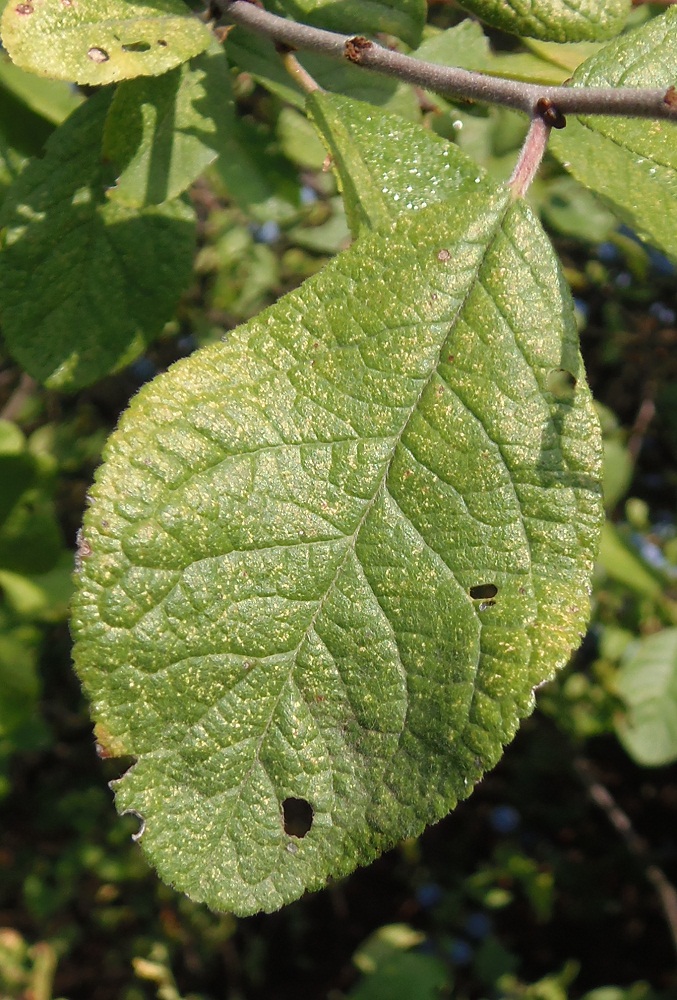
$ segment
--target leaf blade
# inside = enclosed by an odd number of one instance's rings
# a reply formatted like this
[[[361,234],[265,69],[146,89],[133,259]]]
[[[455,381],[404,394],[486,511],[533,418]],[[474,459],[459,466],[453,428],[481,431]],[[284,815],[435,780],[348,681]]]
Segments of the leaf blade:
[[[566,128],[552,137],[551,149],[570,173],[604,198],[633,230],[672,257],[677,257],[677,125],[672,122],[595,117],[572,118]],[[578,68],[572,78],[573,85],[586,86],[670,87],[674,82],[674,68],[677,57],[677,10],[673,7],[640,28],[610,43]]]
[[[461,5],[487,23],[510,33],[556,42],[592,41],[612,36],[620,31],[631,9],[629,0],[615,0],[601,4],[591,0],[536,0],[526,5],[518,0],[462,0]]]
[[[546,240],[526,208],[502,192],[482,189],[455,206],[453,219],[441,221],[439,207],[402,218],[340,256],[315,278],[221,344],[195,355],[142,392],[109,447],[84,527],[88,545],[75,610],[78,670],[94,702],[94,712],[116,747],[139,757],[117,788],[118,807],[144,816],[143,845],[165,879],[211,905],[244,913],[274,909],[334,875],[344,874],[402,836],[417,833],[467,793],[532,706],[532,689],[576,643],[587,611],[587,582],[600,518],[598,431],[582,377],[571,308],[561,301],[561,278]],[[282,807],[289,796],[312,804],[313,826],[303,839],[285,834]],[[580,380],[572,399],[556,400],[547,388],[548,372],[564,363]],[[495,604],[472,597],[476,585],[499,588]],[[472,383],[480,361],[488,367],[484,390]],[[520,295],[510,285],[520,259]],[[535,423],[524,441],[525,415]]]
[[[210,43],[211,34],[208,28],[192,14],[181,0],[100,0],[84,4],[51,0],[32,0],[24,4],[9,4],[2,15],[1,30],[3,43],[15,65],[39,76],[97,86],[141,75],[161,74],[205,50]]]
[[[0,314],[7,348],[29,373],[48,386],[68,391],[83,386],[132,361],[167,322],[191,273],[194,242],[194,215],[179,200],[139,211],[110,203],[106,197],[108,174],[100,153],[103,127],[111,95],[104,91],[82,104],[48,141],[44,158],[29,163],[7,193],[0,215],[0,225],[4,227],[0,249]]]

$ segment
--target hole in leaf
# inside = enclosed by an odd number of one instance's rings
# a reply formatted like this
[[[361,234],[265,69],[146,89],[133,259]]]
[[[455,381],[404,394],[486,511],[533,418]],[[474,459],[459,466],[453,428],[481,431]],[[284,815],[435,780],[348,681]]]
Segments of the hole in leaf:
[[[149,43],[140,41],[138,42],[130,43],[121,45],[124,52],[144,52],[149,51],[151,47]]]
[[[295,798],[286,798],[282,803],[284,830],[287,835],[302,838],[308,833],[311,828],[313,820],[313,810],[309,802],[303,799]]]
[[[488,583],[471,587],[469,591],[470,597],[476,600],[488,600],[494,598],[498,592],[498,588],[496,585]]]
[[[557,400],[568,400],[572,399],[577,385],[577,381],[573,374],[565,369],[553,369],[548,373],[547,380],[547,388]]]
[[[142,837],[145,830],[145,820],[141,815],[141,814],[134,810],[126,810],[121,816],[130,816],[138,822],[139,826],[136,832],[131,833],[131,839],[136,842]]]
[[[110,57],[106,51],[97,47],[91,47],[87,53],[88,58],[95,63],[102,63],[108,61]]]

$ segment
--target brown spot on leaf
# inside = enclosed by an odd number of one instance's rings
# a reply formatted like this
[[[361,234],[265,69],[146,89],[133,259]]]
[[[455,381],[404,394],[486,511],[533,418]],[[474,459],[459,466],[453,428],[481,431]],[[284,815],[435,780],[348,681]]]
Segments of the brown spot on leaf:
[[[327,154],[323,162],[322,167],[322,172],[326,173],[330,171],[332,167],[333,162],[333,158],[331,154]]]
[[[92,61],[96,63],[103,63],[109,60],[110,57],[106,51],[97,47],[91,47],[87,53],[87,57]]]
[[[663,98],[664,102],[668,107],[677,109],[677,89],[675,86],[671,86],[666,92]]]
[[[442,262],[448,262],[451,258],[451,252],[447,249],[440,249],[437,255],[437,259]]]
[[[373,42],[362,36],[355,36],[346,42],[344,48],[345,57],[350,61],[356,63],[360,62],[364,52],[373,47]]]
[[[20,3],[15,9],[16,13],[20,15],[25,16],[32,14],[34,11],[34,6],[30,3]]]
[[[449,363],[453,363],[455,360],[455,355],[451,354],[449,354],[447,358],[447,362]]]

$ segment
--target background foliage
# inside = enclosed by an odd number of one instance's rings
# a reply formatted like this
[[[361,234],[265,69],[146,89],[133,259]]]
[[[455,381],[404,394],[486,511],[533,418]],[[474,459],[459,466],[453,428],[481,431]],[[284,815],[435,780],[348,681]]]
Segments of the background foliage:
[[[20,230],[14,207],[32,197],[34,236],[3,256],[3,272],[26,271],[39,244],[60,249],[51,258],[54,288],[79,277],[81,242],[69,243],[69,231],[39,232],[44,199],[80,204],[79,223],[95,240],[119,224],[137,226],[141,275],[131,313],[141,315],[152,295],[151,324],[101,331],[110,353],[86,352],[73,363],[68,336],[80,318],[45,308],[25,290],[3,315],[0,384],[0,809],[0,997],[125,998],[354,997],[586,997],[603,1000],[676,995],[673,936],[660,901],[665,886],[654,872],[675,873],[677,697],[676,371],[677,301],[674,265],[630,230],[549,156],[529,196],[560,252],[574,293],[584,356],[604,432],[606,524],[595,579],[593,619],[588,636],[568,669],[539,693],[539,710],[470,800],[417,841],[406,841],[374,866],[277,914],[241,920],[213,914],[160,884],[130,839],[136,823],[115,814],[106,784],[123,766],[96,757],[86,705],[71,671],[67,615],[76,533],[102,445],[133,392],[171,362],[216,339],[321,268],[348,240],[349,227],[333,174],[322,171],[325,151],[300,111],[303,98],[267,43],[234,31],[226,43],[235,71],[224,76],[209,50],[196,57],[197,77],[173,68],[176,94],[188,88],[169,170],[142,162],[125,126],[136,88],[152,95],[154,76],[119,85],[102,135],[109,91],[89,95],[0,61],[0,192],[6,196],[0,220],[7,234]],[[470,153],[496,180],[508,177],[524,134],[524,121],[509,111],[462,106],[310,57],[303,61],[323,84],[421,122]],[[569,76],[588,51],[490,34],[452,8],[432,6],[420,51],[428,57],[555,83]],[[206,111],[215,89],[225,95],[228,133],[239,140],[238,154],[217,160],[223,137],[190,116],[196,107]],[[81,138],[97,129],[121,178],[113,198],[103,198],[100,164],[86,161]],[[106,238],[98,256],[105,263],[77,304],[86,311],[88,295],[118,295],[114,248]],[[633,823],[639,837],[624,837],[610,819],[609,792]],[[378,25],[412,46],[419,42],[408,22]],[[165,268],[191,282],[177,305]],[[662,15],[662,8],[646,5],[633,12],[631,26]],[[162,118],[135,122],[141,134],[161,134]],[[199,132],[199,171],[193,172],[195,133]],[[342,30],[368,30],[353,23],[327,25]],[[185,44],[200,52],[199,30]],[[197,254],[193,252],[192,219],[197,219]],[[459,22],[458,35],[435,32]],[[59,175],[49,157],[69,164]],[[33,329],[38,349],[22,334]]]

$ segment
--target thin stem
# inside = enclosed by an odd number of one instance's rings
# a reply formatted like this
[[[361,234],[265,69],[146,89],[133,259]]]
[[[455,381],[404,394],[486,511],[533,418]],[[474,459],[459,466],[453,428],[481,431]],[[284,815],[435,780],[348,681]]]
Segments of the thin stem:
[[[475,72],[429,63],[385,48],[364,38],[345,35],[297,23],[269,13],[248,0],[214,0],[214,6],[221,11],[227,20],[293,48],[310,50],[353,63],[450,97],[506,106],[525,113],[532,119],[538,114],[538,102],[546,101],[561,114],[587,114],[677,120],[677,102],[665,89],[558,87],[547,87],[494,77]]]
[[[636,832],[628,816],[619,806],[609,791],[593,774],[590,764],[586,759],[578,757],[573,760],[575,769],[586,788],[590,798],[605,814],[610,822],[625,842],[629,850],[641,863],[646,877],[657,893],[674,948],[677,953],[677,892],[660,867],[651,862],[647,845]]]
[[[545,153],[550,132],[552,127],[541,117],[537,115],[532,121],[513,173],[508,183],[515,198],[523,197],[531,184],[536,174]]]
[[[282,61],[287,72],[304,91],[309,94],[323,89],[306,69],[300,64],[293,52],[287,51],[282,54]]]

